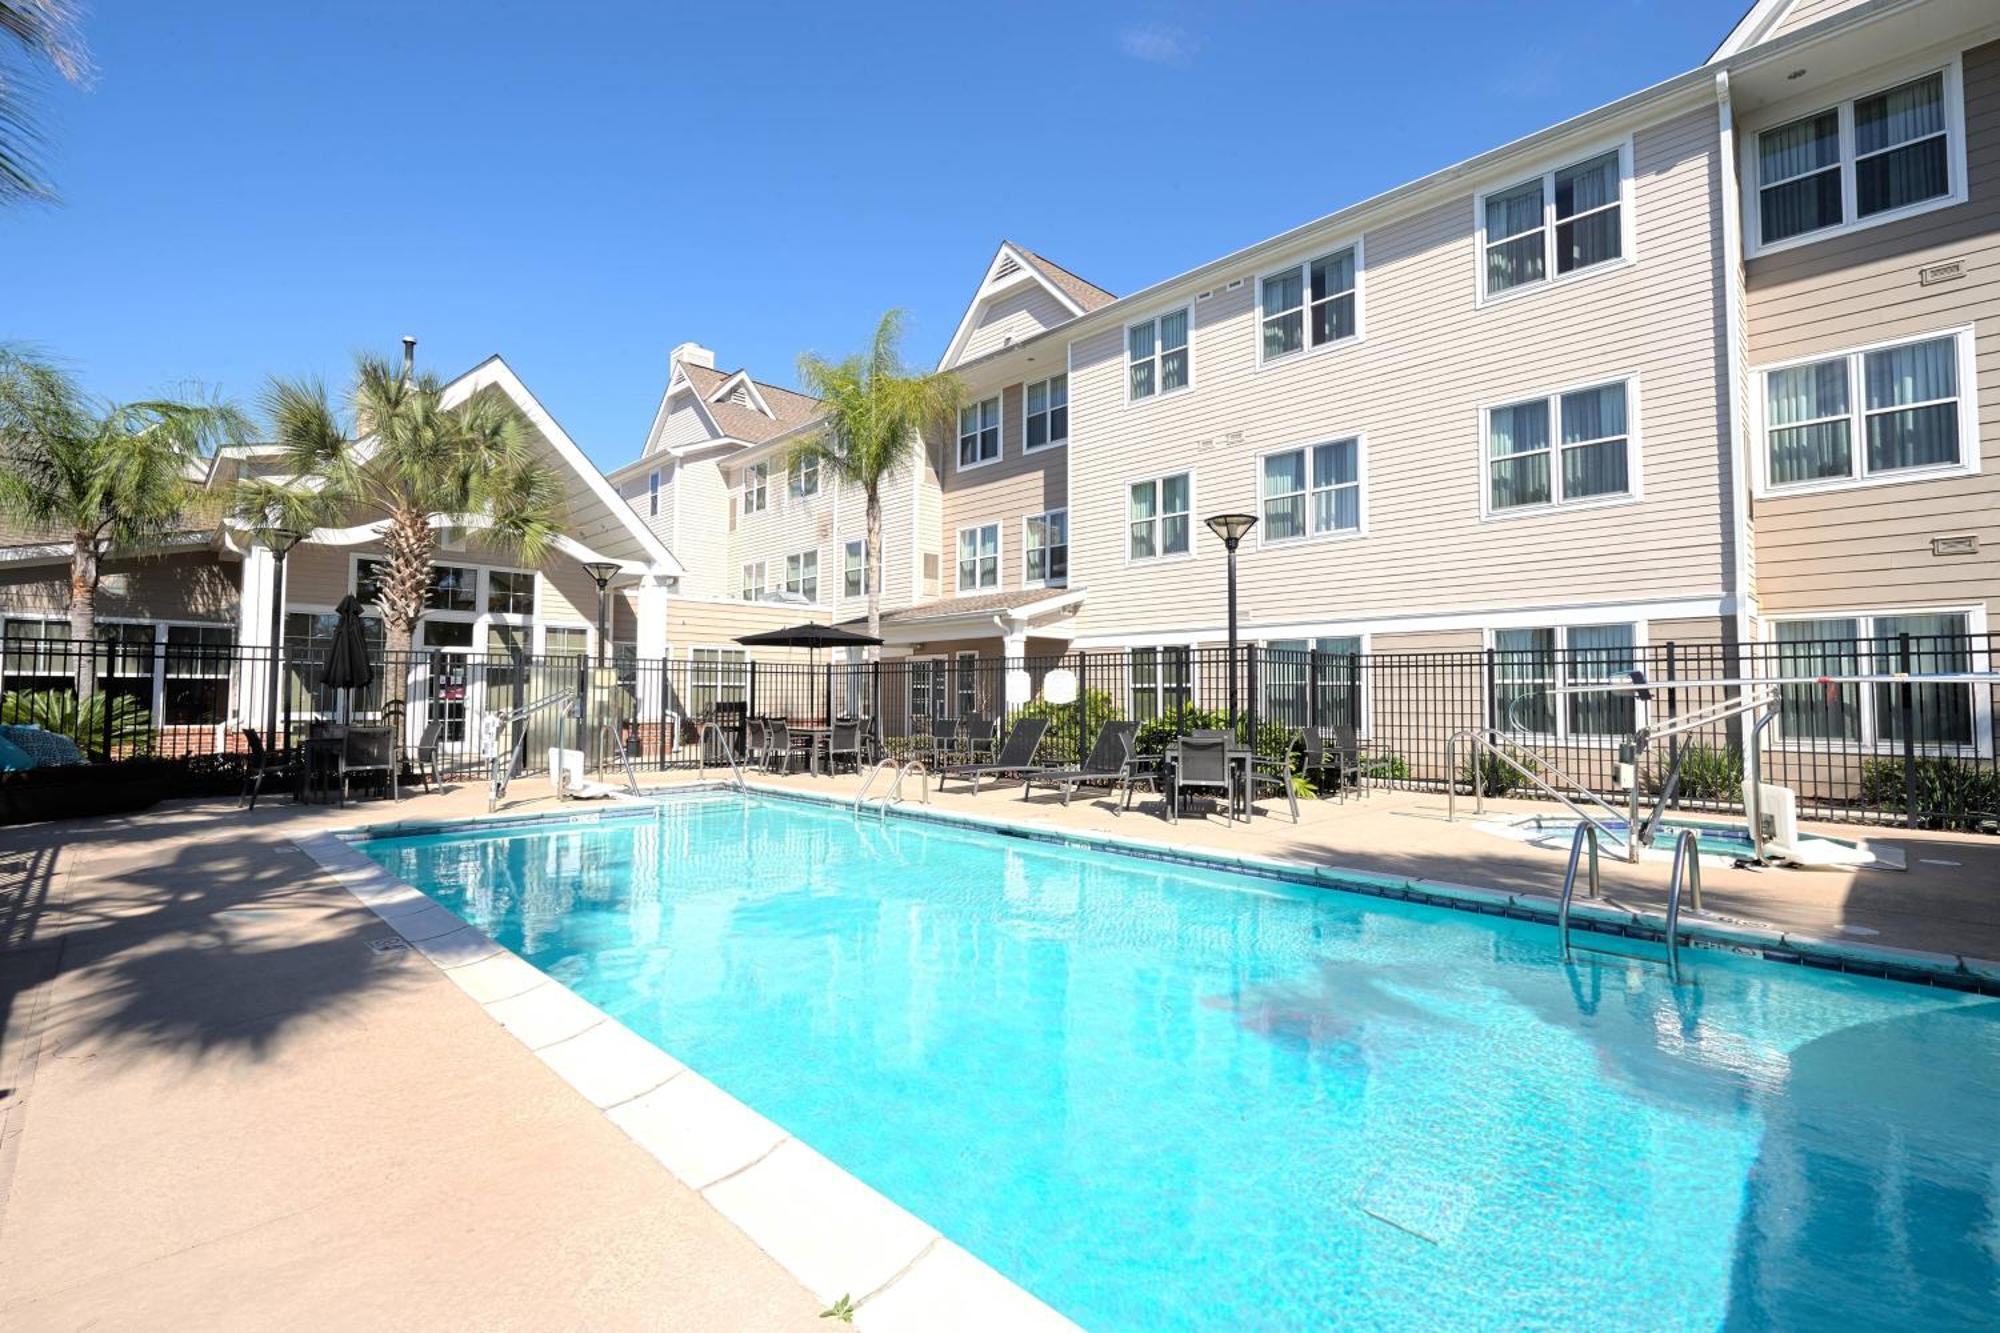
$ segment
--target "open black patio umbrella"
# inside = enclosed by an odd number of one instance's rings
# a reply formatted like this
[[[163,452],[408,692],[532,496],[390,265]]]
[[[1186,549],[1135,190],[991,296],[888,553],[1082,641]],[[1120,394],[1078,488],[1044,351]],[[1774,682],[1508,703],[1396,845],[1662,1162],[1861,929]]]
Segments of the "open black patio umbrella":
[[[335,607],[338,620],[334,629],[322,677],[322,686],[346,693],[348,716],[352,714],[352,691],[370,686],[374,679],[374,668],[369,658],[366,635],[362,617],[363,604],[350,593]]]

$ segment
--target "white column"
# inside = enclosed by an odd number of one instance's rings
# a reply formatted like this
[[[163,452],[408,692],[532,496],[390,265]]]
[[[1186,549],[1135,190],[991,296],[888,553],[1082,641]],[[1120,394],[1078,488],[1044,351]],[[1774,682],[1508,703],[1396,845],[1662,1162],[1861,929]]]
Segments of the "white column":
[[[640,716],[647,719],[657,718],[662,710],[667,682],[665,660],[668,656],[668,590],[660,576],[648,573],[642,579],[636,593],[636,621],[635,652],[642,662],[660,662],[659,667],[641,670],[638,683]]]
[[[275,561],[271,551],[260,544],[247,548],[242,563],[236,642],[240,649],[253,650],[243,661],[235,682],[236,696],[231,707],[240,725],[263,730],[268,692],[267,660],[261,651],[269,647],[269,626],[274,594]]]

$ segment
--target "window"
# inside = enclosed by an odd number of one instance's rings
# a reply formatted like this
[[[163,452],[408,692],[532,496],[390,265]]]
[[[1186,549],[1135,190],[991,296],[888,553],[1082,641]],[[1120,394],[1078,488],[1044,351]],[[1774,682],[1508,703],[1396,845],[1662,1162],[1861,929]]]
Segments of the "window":
[[[743,600],[750,601],[759,600],[763,595],[766,585],[766,565],[764,561],[744,563],[741,570],[741,596]]]
[[[1185,307],[1127,327],[1128,363],[1128,397],[1134,401],[1174,392],[1190,384],[1189,309]]]
[[[487,610],[490,614],[528,616],[533,614],[535,607],[535,575],[531,572],[517,572],[491,569],[488,574]]]
[[[167,626],[163,666],[164,688],[162,721],[168,725],[210,725],[220,723],[226,718],[234,631],[227,627],[191,626]]]
[[[1362,640],[1356,635],[1306,640],[1280,640],[1269,643],[1264,659],[1265,705],[1269,719],[1287,727],[1320,726],[1347,726],[1362,731],[1360,696]]]
[[[1341,532],[1359,532],[1361,524],[1360,440],[1352,438],[1270,454],[1262,459],[1263,523],[1261,541],[1268,544]]]
[[[1496,630],[1493,634],[1496,711],[1501,731],[1568,738],[1628,735],[1637,726],[1634,697],[1617,693],[1556,695],[1556,687],[1590,684],[1619,677],[1635,669],[1635,628],[1629,624]]]
[[[1137,560],[1186,555],[1190,549],[1191,474],[1182,472],[1159,479],[1132,483],[1128,493],[1128,559]]]
[[[785,592],[811,602],[818,602],[818,554],[816,550],[787,556],[785,568]]]
[[[695,717],[710,717],[718,703],[742,703],[747,701],[748,653],[742,648],[711,648],[695,647],[690,650],[691,665],[690,714]]]
[[[1024,391],[1024,449],[1029,451],[1065,442],[1067,438],[1067,374],[1028,384]]]
[[[817,455],[808,455],[795,461],[789,473],[789,492],[793,498],[802,498],[815,495],[819,492],[820,470],[820,461]]]
[[[955,659],[954,681],[957,715],[962,718],[974,716],[977,711],[977,678],[979,658],[977,652],[960,652]]]
[[[869,591],[869,573],[866,540],[851,540],[844,544],[844,566],[843,595],[850,598],[865,597]]]
[[[1065,584],[1067,579],[1067,510],[1056,510],[1027,517],[1024,521],[1024,544],[1023,583],[1031,585]]]
[[[1953,180],[1957,68],[1953,67],[1801,117],[1758,133],[1755,144],[1755,236],[1762,247],[1844,228],[1963,198],[1963,182]]]
[[[742,484],[742,512],[746,515],[765,511],[768,499],[768,480],[769,462],[760,462],[747,466],[744,470]]]
[[[963,592],[999,587],[1000,525],[995,523],[961,529],[958,534],[958,557],[957,590]]]
[[[1625,256],[1625,148],[1618,148],[1479,197],[1483,255],[1481,273],[1483,295],[1491,297],[1617,261]]]
[[[1175,716],[1191,703],[1191,651],[1185,647],[1132,648],[1129,655],[1129,679],[1132,698],[1132,717],[1139,721]]]
[[[1976,466],[1976,452],[1963,446],[1975,433],[1970,425],[1969,396],[1961,392],[1972,380],[1961,365],[1970,347],[1970,333],[1956,333],[1767,370],[1764,374],[1764,477],[1769,489],[1863,482]]]
[[[548,656],[565,657],[587,657],[589,652],[589,631],[585,628],[550,626],[544,628],[543,653]]]
[[[1349,247],[1260,279],[1260,301],[1262,328],[1261,357],[1269,361],[1352,337],[1358,332],[1356,285],[1357,248]]]
[[[911,718],[937,718],[946,716],[947,670],[945,662],[940,659],[915,659],[909,663],[909,714]]]
[[[659,516],[660,506],[661,473],[655,469],[648,474],[648,490],[649,516]]]
[[[477,591],[478,571],[476,567],[433,565],[425,605],[427,610],[451,612],[474,613],[478,610]],[[364,558],[356,561],[355,591],[357,598],[366,604],[377,604],[379,600],[379,580],[387,561]]]
[[[1630,496],[1632,491],[1630,438],[1627,417],[1628,384],[1622,382],[1566,392],[1487,410],[1488,510],[1493,513]]]
[[[960,468],[970,468],[997,460],[1001,454],[1000,400],[997,395],[961,408],[959,416],[958,462]]]
[[[1785,676],[1835,676],[1908,671],[1916,675],[1973,671],[1971,619],[1964,611],[1819,617],[1775,622],[1778,674]],[[1780,686],[1780,725],[1786,737],[1870,745],[1902,742],[1905,730],[1900,687],[1889,682],[1865,686],[1854,684]],[[1970,746],[1975,742],[1977,700],[1969,685],[1921,684],[1911,686],[1910,735],[1915,744],[1937,748]],[[1908,660],[1904,659],[1901,635],[1910,635]]]

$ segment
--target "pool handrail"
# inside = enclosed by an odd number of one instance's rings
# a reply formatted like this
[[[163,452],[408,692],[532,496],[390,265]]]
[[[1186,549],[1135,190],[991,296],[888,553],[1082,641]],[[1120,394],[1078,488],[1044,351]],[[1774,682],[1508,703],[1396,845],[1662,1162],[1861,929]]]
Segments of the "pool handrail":
[[[1580,822],[1573,837],[1562,891],[1559,902],[1557,922],[1560,960],[1567,963],[1570,959],[1569,920],[1581,856],[1587,845],[1589,854],[1588,867],[1589,898],[1601,898],[1601,877],[1599,859],[1599,838],[1595,824]]]
[[[1698,834],[1694,828],[1682,828],[1676,839],[1668,897],[1666,925],[1666,941],[1668,969],[1671,982],[1678,984],[1681,978],[1678,957],[1678,926],[1684,885],[1690,891],[1693,910],[1702,912],[1700,857]]]
[[[1547,782],[1489,736],[1485,727],[1467,727],[1452,733],[1446,740],[1446,766],[1447,822],[1455,821],[1457,750],[1460,739],[1469,739],[1474,747],[1475,759],[1471,766],[1476,815],[1484,811],[1484,771],[1476,756],[1479,750],[1485,750],[1521,774],[1536,789],[1570,810],[1584,823],[1593,827],[1623,850],[1628,861],[1636,861],[1638,848],[1633,838],[1620,832],[1613,824],[1603,822],[1577,801]],[[1523,748],[1546,766],[1546,771],[1584,794],[1591,803],[1616,820],[1627,817],[1531,747]]]

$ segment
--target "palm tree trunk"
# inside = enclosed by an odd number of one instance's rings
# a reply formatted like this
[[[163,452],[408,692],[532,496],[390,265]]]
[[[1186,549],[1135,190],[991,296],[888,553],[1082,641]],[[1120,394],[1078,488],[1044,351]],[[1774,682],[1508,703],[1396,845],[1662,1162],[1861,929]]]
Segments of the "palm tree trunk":
[[[878,487],[871,484],[866,489],[866,527],[868,583],[868,635],[880,639],[881,616],[880,599],[882,583],[881,556],[881,505]],[[879,646],[875,651],[879,656]]]
[[[74,534],[68,615],[75,691],[79,703],[93,697],[97,675],[94,651],[96,636],[96,613],[95,600],[99,579],[99,560],[95,534],[86,530]]]
[[[383,538],[386,556],[378,584],[378,599],[385,621],[385,713],[400,720],[406,713],[408,684],[413,663],[415,629],[426,607],[436,539],[426,512],[413,509],[395,510]]]

